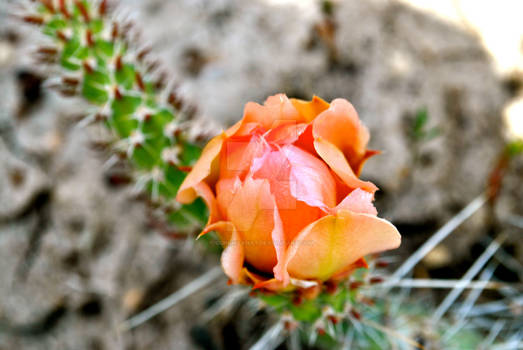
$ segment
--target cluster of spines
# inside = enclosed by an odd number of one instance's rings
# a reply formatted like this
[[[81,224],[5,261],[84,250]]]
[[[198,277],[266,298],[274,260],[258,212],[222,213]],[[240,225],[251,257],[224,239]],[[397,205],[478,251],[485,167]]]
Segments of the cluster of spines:
[[[363,319],[370,316],[367,311],[375,305],[376,300],[362,293],[362,287],[377,284],[383,282],[383,278],[369,273],[388,266],[388,262],[384,260],[371,260],[368,268],[362,268],[357,270],[346,280],[335,282],[328,281],[311,289],[297,289],[291,292],[274,294],[269,292],[254,292],[258,297],[265,303],[281,314],[282,320],[286,329],[292,331],[299,327],[307,332],[303,334],[309,338],[303,340],[312,344],[318,341],[325,343],[337,342],[345,337],[349,327],[358,326]],[[312,297],[310,298],[311,290],[317,288]]]
[[[195,221],[201,224],[205,219],[205,206],[199,200],[190,206],[181,206],[173,199],[189,168],[200,155],[200,147],[190,140],[187,129],[196,110],[182,100],[174,87],[167,88],[167,74],[160,69],[159,60],[150,59],[150,48],[139,46],[132,22],[128,20],[118,20],[110,14],[108,1],[66,0],[35,0],[34,13],[23,15],[23,21],[41,26],[42,32],[53,39],[53,45],[41,47],[37,50],[37,58],[44,63],[58,64],[64,72],[63,76],[52,79],[50,84],[66,96],[80,96],[96,106],[96,112],[86,117],[83,123],[99,122],[105,124],[114,135],[113,150],[130,161],[136,169],[136,186],[149,192],[152,202],[166,209],[170,214],[170,220],[179,226],[191,226]]]

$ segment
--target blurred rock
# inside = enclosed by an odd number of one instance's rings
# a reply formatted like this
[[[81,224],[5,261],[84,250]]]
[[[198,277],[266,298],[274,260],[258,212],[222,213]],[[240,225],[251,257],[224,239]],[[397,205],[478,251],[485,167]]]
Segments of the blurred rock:
[[[0,139],[0,222],[16,217],[30,210],[32,203],[42,191],[46,190],[49,186],[49,182],[45,175],[39,169],[24,161],[14,156]]]

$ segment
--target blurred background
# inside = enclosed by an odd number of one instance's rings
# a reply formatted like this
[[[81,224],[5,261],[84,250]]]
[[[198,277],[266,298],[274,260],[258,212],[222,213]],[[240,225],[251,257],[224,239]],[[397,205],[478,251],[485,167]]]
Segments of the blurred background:
[[[338,1],[300,0],[125,0],[121,6],[142,30],[141,40],[149,45],[205,120],[203,126],[215,134],[241,117],[244,104],[249,101],[262,102],[268,96],[282,91],[290,97],[309,99],[315,94],[329,101],[340,96],[351,101],[372,133],[370,147],[384,152],[367,163],[363,177],[379,185],[376,203],[380,215],[394,222],[404,237],[402,247],[391,254],[399,264],[441,226],[486,189],[490,176],[499,169],[507,142],[523,137],[523,2],[516,0],[485,1],[465,0],[356,0]],[[167,240],[144,203],[138,199],[122,167],[103,167],[108,155],[96,148],[97,133],[76,126],[87,107],[81,100],[64,98],[46,88],[43,79],[51,73],[45,66],[35,64],[31,52],[43,39],[35,29],[21,24],[8,15],[8,8],[17,1],[1,0],[0,15],[0,349],[244,349],[261,335],[269,315],[229,309],[228,313],[210,321],[200,316],[227,289],[224,279],[135,330],[123,334],[115,331],[122,320],[163,298],[201,274],[219,259],[195,248],[191,239]],[[501,251],[512,267],[501,266],[494,271],[494,280],[520,283],[523,263],[523,157],[517,156],[505,168],[495,202],[480,209],[416,267],[413,277],[460,279],[493,238],[502,233],[508,235]],[[444,293],[424,290],[438,302]],[[494,292],[482,296],[486,301],[502,298]]]

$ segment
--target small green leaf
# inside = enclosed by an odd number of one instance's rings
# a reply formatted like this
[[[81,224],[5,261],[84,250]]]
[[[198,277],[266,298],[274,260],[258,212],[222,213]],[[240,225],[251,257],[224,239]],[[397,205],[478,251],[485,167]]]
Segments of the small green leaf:
[[[428,109],[424,108],[418,111],[414,120],[413,127],[413,129],[414,133],[418,133],[422,131],[426,124],[428,120]]]
[[[509,143],[508,143],[506,147],[507,153],[510,157],[513,157],[523,153],[523,140],[516,140]]]

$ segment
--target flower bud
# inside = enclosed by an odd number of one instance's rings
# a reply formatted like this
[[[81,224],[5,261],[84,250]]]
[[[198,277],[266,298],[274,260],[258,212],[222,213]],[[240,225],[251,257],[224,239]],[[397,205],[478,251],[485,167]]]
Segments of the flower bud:
[[[263,106],[251,102],[246,105],[242,120],[210,141],[203,151],[202,155],[181,186],[176,199],[182,203],[191,203],[198,195],[204,199],[210,210],[210,218],[202,234],[212,231],[217,231],[225,247],[221,261],[225,272],[233,283],[250,283],[256,288],[278,291],[302,288],[331,280],[333,285],[350,274],[355,268],[367,266],[363,256],[399,247],[400,235],[391,223],[376,217],[377,212],[372,203],[377,186],[358,177],[366,160],[378,152],[366,149],[370,133],[360,121],[354,108],[347,100],[337,99],[330,104],[317,97],[308,102],[289,98],[281,94],[268,98]]]

